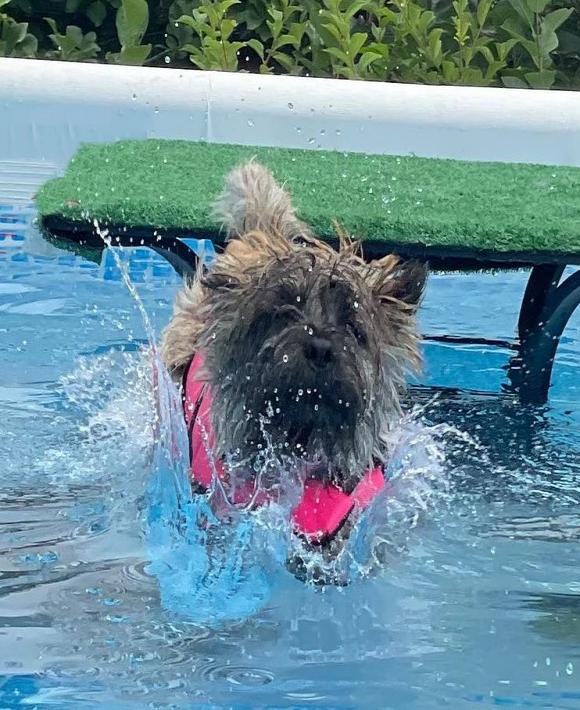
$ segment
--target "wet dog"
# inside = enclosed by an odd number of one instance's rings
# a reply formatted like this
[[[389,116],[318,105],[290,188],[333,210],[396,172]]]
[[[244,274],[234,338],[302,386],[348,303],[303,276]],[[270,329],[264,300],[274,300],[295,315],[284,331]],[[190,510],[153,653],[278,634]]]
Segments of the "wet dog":
[[[316,476],[350,494],[369,469],[388,460],[388,433],[401,416],[400,401],[407,373],[420,365],[419,341],[415,316],[424,288],[427,272],[421,263],[400,261],[394,254],[368,263],[363,260],[360,247],[337,226],[338,249],[318,239],[297,216],[288,194],[265,168],[253,160],[230,173],[214,208],[228,235],[227,245],[214,264],[180,292],[162,342],[162,356],[171,373],[181,379],[197,354],[203,353],[203,377],[211,388],[212,446],[217,457],[232,456],[251,469],[252,461],[267,448],[284,456],[319,462]]]

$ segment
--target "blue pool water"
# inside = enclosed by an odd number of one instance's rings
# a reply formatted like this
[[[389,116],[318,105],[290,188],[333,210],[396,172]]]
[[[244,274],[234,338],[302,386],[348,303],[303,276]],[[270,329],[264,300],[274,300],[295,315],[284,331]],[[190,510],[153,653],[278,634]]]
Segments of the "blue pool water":
[[[152,465],[151,365],[139,352],[147,340],[143,321],[110,253],[96,265],[47,245],[32,228],[33,208],[24,204],[0,208],[0,707],[73,708],[383,708],[419,710],[496,707],[580,708],[580,315],[575,316],[560,347],[549,408],[525,412],[500,393],[509,352],[482,346],[425,345],[426,367],[411,400],[425,409],[414,418],[427,433],[443,431],[435,452],[446,456],[439,471],[425,456],[429,451],[411,437],[406,452],[445,480],[417,525],[393,523],[387,562],[367,579],[355,578],[350,588],[320,591],[304,586],[270,562],[265,579],[252,578],[252,589],[264,592],[253,608],[235,607],[235,595],[227,592],[233,573],[219,580],[192,568],[191,596],[182,577],[168,577],[159,530],[150,535],[152,485],[162,482],[163,466]],[[432,276],[421,317],[423,332],[511,339],[526,275],[516,274]],[[142,249],[121,255],[157,334],[166,322],[179,281],[167,264]],[[207,615],[213,604],[225,619],[218,625]],[[441,392],[449,385],[480,394]]]

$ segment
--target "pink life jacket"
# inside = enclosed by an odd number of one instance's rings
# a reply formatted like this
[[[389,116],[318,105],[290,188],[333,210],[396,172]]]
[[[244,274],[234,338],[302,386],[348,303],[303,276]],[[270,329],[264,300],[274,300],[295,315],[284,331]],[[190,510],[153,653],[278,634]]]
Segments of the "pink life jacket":
[[[333,537],[343,524],[354,508],[361,510],[367,507],[372,501],[388,484],[381,465],[369,470],[350,495],[337,486],[309,478],[305,481],[301,500],[291,513],[295,532],[314,543],[321,543]],[[227,488],[228,476],[222,461],[210,455],[215,449],[215,439],[211,424],[212,395],[209,384],[200,379],[204,361],[202,353],[196,353],[184,374],[183,384],[184,414],[189,436],[191,473],[192,481],[204,492],[211,488],[216,475]],[[263,505],[271,499],[266,490],[255,490],[255,481],[249,476],[242,485],[236,485],[231,502],[235,505]]]

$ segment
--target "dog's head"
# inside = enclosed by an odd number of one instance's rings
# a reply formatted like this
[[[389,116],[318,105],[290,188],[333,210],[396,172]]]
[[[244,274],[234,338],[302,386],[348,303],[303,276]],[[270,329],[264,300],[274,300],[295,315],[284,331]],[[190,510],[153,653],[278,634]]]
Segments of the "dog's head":
[[[297,219],[288,196],[264,167],[252,162],[230,174],[217,209],[230,234],[229,243],[214,265],[178,300],[176,314],[165,339],[165,356],[173,368],[185,364],[189,354],[202,347],[213,394],[213,423],[219,450],[251,459],[254,452],[268,445],[282,453],[326,462],[330,478],[347,489],[352,488],[376,457],[382,458],[381,436],[399,415],[399,397],[407,371],[420,365],[415,315],[426,277],[423,265],[403,262],[393,255],[366,264],[357,245],[337,228],[339,247],[335,249],[313,237],[307,227]]]

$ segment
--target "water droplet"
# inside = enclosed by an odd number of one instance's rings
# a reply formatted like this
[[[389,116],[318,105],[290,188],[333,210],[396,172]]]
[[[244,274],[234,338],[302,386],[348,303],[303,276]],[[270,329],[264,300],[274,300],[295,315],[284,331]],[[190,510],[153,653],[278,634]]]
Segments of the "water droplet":
[[[303,396],[304,393],[302,389],[299,389],[298,391],[298,395],[299,397]]]
[[[308,144],[312,145],[313,144],[315,143],[315,138],[312,137],[308,139]]]
[[[134,100],[134,102],[137,98],[137,96],[134,92],[132,95],[132,100]]]
[[[571,675],[572,675],[574,671],[574,667],[572,662],[569,662],[566,666],[566,674]]]
[[[302,129],[300,128],[302,127],[296,127],[296,130],[298,134],[300,134]]]
[[[314,405],[314,410],[317,411],[319,410],[319,405],[317,404]]]
[[[281,410],[278,406],[275,410],[276,415],[277,414],[280,414]]]
[[[157,106],[154,107],[154,112],[155,114],[159,114],[159,107]]]
[[[254,121],[250,119],[247,122],[247,124],[249,127],[253,127],[254,125]]]
[[[312,328],[308,328],[308,335],[313,336],[313,330]]]
[[[358,301],[354,301],[353,305],[355,309],[358,309],[359,307],[359,305]]]
[[[287,354],[284,354],[282,358],[282,359],[284,363],[288,363],[289,359],[289,358]]]
[[[295,109],[294,108],[294,104],[292,102],[288,102],[288,108],[291,110]]]
[[[211,337],[212,337],[213,340],[217,339],[216,338],[216,332],[213,332]]]
[[[169,56],[165,56],[164,60],[166,64],[169,64],[171,62],[171,58]]]
[[[335,131],[337,136],[340,136],[341,135],[341,131],[340,129],[336,129],[336,131]]]
[[[301,297],[299,295],[296,298],[296,300],[299,304],[301,301]]]
[[[323,135],[327,134],[326,133],[326,131],[324,128],[320,130],[320,134]]]

